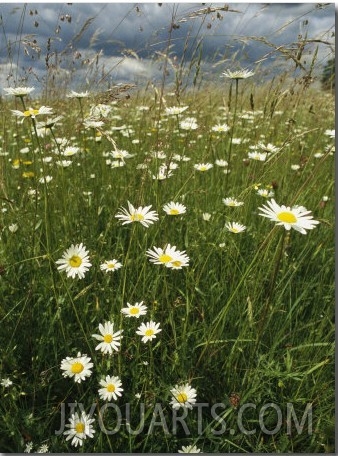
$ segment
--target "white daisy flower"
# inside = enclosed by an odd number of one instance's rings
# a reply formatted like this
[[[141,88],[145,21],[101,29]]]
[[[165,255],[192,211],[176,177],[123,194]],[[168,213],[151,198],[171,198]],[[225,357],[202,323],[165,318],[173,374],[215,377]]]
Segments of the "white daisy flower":
[[[89,96],[89,92],[88,91],[82,92],[78,92],[71,90],[71,91],[68,95],[67,93],[67,98],[75,98],[79,99],[81,98],[85,98]]]
[[[22,121],[25,118],[30,117],[34,119],[39,115],[51,114],[52,112],[52,108],[44,106],[41,106],[39,109],[35,109],[31,108],[31,107],[24,111],[15,110],[11,110],[12,113],[18,117],[23,117]]]
[[[146,343],[146,342],[156,338],[156,334],[163,330],[159,328],[160,323],[156,323],[152,321],[146,323],[142,323],[138,328],[136,332],[139,335],[143,336],[142,338],[142,342]]]
[[[203,172],[207,171],[213,167],[213,164],[209,163],[197,163],[199,164],[194,164],[194,168],[198,171]]]
[[[183,113],[187,108],[188,110],[188,106],[177,107],[173,106],[174,107],[166,107],[165,109],[165,113],[168,115],[179,115]]]
[[[107,272],[105,273],[112,272],[113,272],[122,267],[122,264],[115,259],[111,260],[109,260],[103,261],[105,262],[101,264],[100,267],[101,270]]]
[[[201,453],[201,450],[195,445],[189,445],[187,446],[182,446],[182,449],[177,451],[179,452],[177,453]]]
[[[261,188],[263,189],[258,189],[257,192],[258,195],[263,197],[266,198],[270,198],[274,196],[274,191],[268,188]]]
[[[220,159],[216,159],[215,162],[216,165],[220,167],[226,167],[228,166],[228,162],[226,160]]]
[[[72,146],[68,146],[63,150],[62,155],[68,157],[72,156],[78,153],[80,149],[79,147]]]
[[[77,384],[83,381],[92,374],[91,369],[93,367],[93,363],[91,362],[91,358],[84,354],[83,356],[79,351],[76,357],[67,357],[61,361],[61,368],[64,372],[62,373],[63,377],[74,377],[74,380]]]
[[[196,119],[193,117],[188,117],[180,122],[180,128],[183,130],[194,130],[198,128],[198,125]]]
[[[225,224],[225,228],[229,231],[236,234],[240,233],[246,230],[246,226],[243,225],[236,222],[230,222]]]
[[[243,203],[245,202],[238,201],[237,199],[230,197],[226,198],[223,198],[222,200],[225,205],[229,207],[239,207],[245,204]]]
[[[180,215],[186,213],[186,206],[180,203],[176,203],[172,201],[173,202],[168,203],[163,206],[163,210],[169,215]]]
[[[210,129],[213,131],[216,132],[225,132],[229,131],[230,127],[228,125],[224,124],[218,124],[214,126]]]
[[[83,442],[87,437],[92,438],[95,431],[93,428],[92,424],[95,420],[88,415],[83,411],[80,417],[77,412],[75,413],[69,418],[70,424],[64,425],[70,429],[65,431],[64,430],[64,435],[67,435],[66,441],[71,439],[71,444],[76,447],[78,446],[82,446]]]
[[[9,378],[6,378],[2,379],[0,383],[2,387],[3,386],[5,388],[6,388],[10,387],[13,383]]]
[[[26,443],[26,445],[24,451],[26,453],[30,453],[33,447],[33,442],[30,442]]]
[[[7,95],[12,95],[16,97],[23,97],[31,93],[31,92],[36,89],[33,87],[18,87],[14,88],[6,88],[2,89],[6,92]]]
[[[260,161],[265,161],[267,157],[268,154],[264,152],[262,153],[255,151],[253,152],[248,152],[248,158],[253,160]]]
[[[48,453],[49,448],[47,444],[43,444],[38,448],[37,453]]]
[[[246,69],[242,69],[234,71],[227,69],[226,71],[222,73],[222,76],[232,79],[245,79],[254,75],[255,74],[253,71]]]
[[[128,200],[128,210],[124,208],[121,208],[121,212],[118,213],[114,216],[122,221],[123,221],[122,225],[129,224],[129,223],[138,222],[147,228],[156,221],[158,220],[158,214],[154,211],[150,211],[151,205],[143,207],[141,206],[136,209]]]
[[[145,315],[147,312],[147,307],[144,305],[142,300],[140,303],[136,303],[133,305],[127,303],[127,307],[121,309],[121,313],[122,313],[127,317],[133,317],[138,318],[142,315]]]
[[[82,243],[74,245],[72,244],[70,248],[64,252],[63,257],[55,262],[60,265],[57,269],[61,271],[65,270],[67,277],[75,278],[77,275],[80,279],[84,278],[85,274],[92,265],[89,261],[88,252],[85,247]]]
[[[99,330],[101,335],[95,334],[91,336],[102,342],[96,346],[95,350],[101,350],[101,352],[105,354],[107,353],[112,354],[113,350],[118,351],[121,345],[120,340],[124,337],[120,334],[122,334],[123,330],[119,330],[114,333],[114,324],[109,321],[103,325],[99,323]]]
[[[72,161],[68,160],[58,160],[57,159],[56,164],[59,166],[63,168],[65,168],[69,167],[72,163]]]
[[[171,246],[169,243],[164,249],[157,247],[153,247],[153,250],[149,249],[147,250],[146,254],[149,258],[149,260],[155,264],[164,265],[169,268],[180,269],[184,266],[188,266],[189,262],[189,257],[185,253],[185,251],[176,250],[176,246]]]
[[[269,200],[266,205],[258,209],[262,212],[258,215],[269,218],[272,221],[277,222],[277,225],[282,225],[287,230],[294,229],[302,234],[306,234],[306,230],[312,230],[314,227],[321,222],[314,220],[312,215],[308,215],[312,212],[308,211],[305,207],[301,206],[295,206],[291,208],[284,205],[279,206],[273,198],[270,202]]]
[[[98,390],[101,399],[111,401],[112,399],[117,400],[118,396],[122,396],[123,387],[122,389],[121,387],[122,383],[118,376],[111,376],[107,375],[105,379],[100,380],[99,384],[103,387]]]
[[[181,385],[176,384],[174,388],[170,390],[172,396],[170,404],[174,410],[178,410],[180,408],[192,409],[196,401],[197,391],[189,385],[189,383]]]

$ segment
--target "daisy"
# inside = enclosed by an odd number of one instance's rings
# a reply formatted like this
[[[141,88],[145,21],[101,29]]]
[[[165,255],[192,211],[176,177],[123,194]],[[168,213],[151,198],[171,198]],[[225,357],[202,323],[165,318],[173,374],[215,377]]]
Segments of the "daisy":
[[[227,223],[225,224],[225,228],[229,231],[236,234],[240,233],[246,230],[246,226],[240,224],[236,222],[230,222],[232,223]]]
[[[159,328],[160,323],[156,323],[152,321],[146,323],[142,323],[138,328],[136,332],[136,334],[143,336],[142,338],[142,342],[146,343],[146,342],[155,338],[156,338],[156,334],[163,330]]]
[[[212,131],[217,132],[225,132],[229,131],[230,127],[228,125],[224,124],[218,124],[212,127]]]
[[[112,354],[113,350],[118,351],[121,345],[120,340],[124,337],[120,334],[122,334],[123,330],[119,330],[114,333],[114,324],[109,321],[103,325],[99,323],[99,330],[101,335],[94,334],[93,337],[101,342],[96,346],[95,350],[101,350],[101,352],[105,354],[107,353]]]
[[[112,157],[116,159],[118,159],[124,161],[125,159],[134,157],[134,154],[130,154],[128,151],[124,150],[115,150],[111,152]]]
[[[333,128],[332,130],[328,129],[324,131],[324,133],[332,138],[335,138],[335,131]],[[5,88],[4,90],[6,90]]]
[[[5,388],[7,388],[13,384],[13,383],[9,378],[6,378],[2,379],[0,383],[2,387],[3,386]]]
[[[262,189],[258,189],[257,192],[258,195],[263,197],[266,198],[270,198],[274,196],[274,191],[268,188],[263,189],[262,187]]]
[[[187,108],[188,110],[188,106],[178,107],[172,106],[174,107],[166,107],[165,109],[165,113],[168,115],[177,115],[182,114]]]
[[[9,224],[8,228],[11,233],[15,233],[18,229],[18,225],[15,223],[14,223],[10,225]]]
[[[61,271],[65,270],[67,274],[67,277],[75,278],[77,275],[81,280],[87,271],[91,266],[89,259],[88,252],[85,247],[82,243],[74,245],[72,244],[70,248],[64,252],[63,257],[55,262],[60,265],[57,269]]]
[[[60,160],[56,161],[56,164],[61,167],[64,168],[65,168],[69,167],[72,163],[72,161],[68,160]]]
[[[185,213],[186,211],[186,206],[185,206],[182,204],[173,202],[169,202],[171,203],[168,203],[163,206],[163,210],[169,215],[180,215]]]
[[[5,91],[7,95],[13,95],[16,97],[23,97],[31,93],[31,92],[36,89],[33,87],[18,87],[14,88],[4,88],[3,90]]]
[[[194,164],[194,168],[199,171],[204,172],[212,168],[213,166],[213,164],[209,163],[197,163],[199,164]]]
[[[189,261],[189,257],[185,253],[185,251],[180,251],[176,250],[176,246],[171,246],[169,243],[164,249],[156,247],[153,247],[153,250],[149,249],[147,250],[146,254],[149,258],[150,261],[156,264],[164,265],[169,268],[180,269],[184,266],[188,266]]]
[[[232,71],[228,69],[226,71],[222,73],[222,76],[232,79],[245,79],[254,75],[255,74],[253,71],[245,69],[241,69],[236,71]]]
[[[83,411],[80,417],[77,412],[71,415],[70,419],[69,417],[70,424],[64,425],[70,429],[66,431],[65,430],[64,435],[67,435],[66,441],[72,439],[71,444],[77,448],[77,445],[82,446],[83,442],[87,437],[92,438],[95,431],[93,428],[92,424],[95,420],[88,415]]]
[[[291,208],[284,205],[279,206],[273,198],[272,200],[267,202],[267,205],[259,209],[262,213],[258,214],[268,218],[272,221],[277,222],[277,225],[283,225],[286,230],[294,229],[302,234],[306,234],[306,230],[310,230],[316,227],[314,226],[320,223],[319,221],[313,220],[313,216],[309,215],[312,211],[308,211],[305,207],[299,206],[295,206]]]
[[[26,453],[30,453],[33,447],[33,442],[28,442],[25,447],[24,452]]]
[[[238,207],[244,205],[244,202],[239,201],[234,198],[230,197],[226,198],[223,198],[222,200],[225,205],[231,207]]]
[[[90,129],[88,128],[93,128],[93,129],[102,127],[104,124],[104,122],[103,121],[99,121],[91,118],[88,118],[83,121],[83,123],[84,127]]]
[[[291,168],[293,171],[297,171],[302,167],[298,164],[293,164],[292,163]]]
[[[74,377],[74,380],[77,384],[83,381],[92,374],[91,369],[93,367],[93,363],[91,362],[91,358],[84,354],[83,356],[79,351],[76,358],[67,357],[61,361],[61,368],[64,372],[62,373],[63,377]]]
[[[170,177],[172,177],[173,173],[171,169],[170,171],[167,167],[168,166],[160,166],[160,167],[156,175],[152,175],[152,178],[155,180],[164,180]]]
[[[261,153],[254,151],[256,152],[248,152],[248,158],[251,159],[258,161],[265,161],[267,157],[267,153]]]
[[[182,446],[182,449],[177,451],[179,452],[177,453],[201,453],[201,450],[196,447],[196,445],[190,445],[186,446]]]
[[[122,265],[122,264],[115,259],[111,260],[109,260],[103,261],[105,262],[101,264],[100,267],[101,270],[106,272],[106,273],[115,271],[123,266]]]
[[[192,409],[196,401],[197,391],[188,384],[188,383],[181,385],[177,385],[172,389],[170,391],[172,396],[170,404],[174,410],[178,410],[179,408]]]
[[[265,144],[261,142],[259,142],[257,146],[257,147],[265,152],[270,153],[275,153],[279,151],[280,149],[277,147],[271,144],[272,143]]]
[[[127,317],[133,317],[138,318],[142,315],[145,315],[147,312],[147,307],[144,305],[142,300],[140,303],[136,303],[133,305],[127,303],[127,307],[121,309],[121,313],[122,313]]]
[[[211,214],[209,213],[203,213],[202,216],[203,220],[206,221],[210,221],[211,217]]]
[[[114,216],[124,222],[121,224],[123,225],[135,222],[139,222],[147,228],[156,221],[158,220],[158,214],[154,211],[149,211],[151,205],[143,207],[139,207],[136,209],[128,200],[128,210],[124,208],[121,208],[121,212]]]
[[[48,450],[49,448],[47,444],[43,444],[38,448],[37,453],[48,453]]]
[[[72,146],[68,146],[63,150],[62,155],[67,157],[72,156],[78,153],[80,149],[79,147]]]
[[[220,167],[226,167],[228,166],[228,162],[226,160],[220,159],[216,159],[215,162],[216,165]]]
[[[90,116],[94,118],[99,118],[103,117],[104,118],[108,117],[108,116],[112,109],[112,107],[108,105],[104,104],[97,104],[99,105],[92,106],[90,109]]]
[[[52,113],[52,108],[44,106],[42,106],[38,109],[35,109],[31,108],[31,107],[24,111],[23,112],[18,110],[11,110],[12,113],[18,117],[23,117],[22,121],[25,117],[30,117],[35,119],[35,117],[39,115],[50,114]]]
[[[47,133],[42,130],[50,129],[54,127],[63,117],[62,115],[51,118],[46,118],[48,119],[42,122],[37,122],[36,126],[39,131],[40,129],[40,132],[43,136],[43,133]]]
[[[72,90],[68,95],[67,93],[67,98],[75,98],[79,99],[81,98],[85,98],[89,96],[89,92],[88,91],[84,92],[76,92]]]
[[[52,181],[53,177],[48,175],[47,175],[45,176],[44,176],[38,179],[38,182],[42,184],[46,184]]]
[[[117,400],[117,396],[122,396],[123,387],[122,389],[121,387],[122,383],[118,376],[111,376],[107,375],[105,380],[103,379],[99,382],[102,387],[98,391],[101,399],[111,401],[111,399]]]
[[[198,125],[195,118],[194,117],[190,117],[185,119],[180,122],[180,128],[184,130],[194,130],[198,128]]]

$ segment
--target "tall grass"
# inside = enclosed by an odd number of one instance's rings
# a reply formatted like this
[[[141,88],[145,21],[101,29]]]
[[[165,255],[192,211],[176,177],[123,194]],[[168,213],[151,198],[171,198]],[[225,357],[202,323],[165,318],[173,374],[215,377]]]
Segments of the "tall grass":
[[[140,433],[130,433],[124,420],[119,431],[110,436],[98,428],[99,406],[95,412],[95,437],[85,439],[81,452],[176,452],[184,445],[195,445],[204,452],[333,452],[334,393],[334,141],[326,132],[334,127],[334,97],[309,85],[303,74],[293,79],[283,74],[260,86],[258,74],[246,80],[220,80],[216,87],[191,85],[182,90],[177,78],[174,96],[163,78],[162,85],[133,89],[129,97],[107,103],[112,110],[100,128],[85,128],[83,121],[97,103],[94,95],[80,99],[61,97],[23,98],[26,106],[50,105],[61,120],[41,135],[36,127],[40,117],[19,119],[12,115],[11,109],[23,109],[18,98],[1,98],[1,297],[0,311],[1,329],[1,380],[10,378],[12,385],[2,384],[0,447],[4,452],[22,452],[28,442],[33,442],[33,451],[46,442],[51,453],[75,451],[63,435],[58,435],[63,404],[81,403],[88,413],[93,404],[104,405],[98,394],[99,380],[107,374],[121,376],[124,392],[117,402],[122,411],[127,404],[135,411],[130,424],[133,430],[139,425],[139,405],[145,403],[145,430]],[[256,192],[267,187],[279,204],[305,206],[321,224],[304,236],[294,230],[288,232],[259,215],[259,209],[267,200]],[[200,417],[196,410],[189,411],[185,420],[192,433],[187,436],[180,424],[176,433],[171,428],[170,389],[179,382],[190,383],[197,391],[197,403],[226,404],[218,413],[232,432],[214,433],[221,425],[207,407]],[[82,280],[69,278],[57,269],[56,262],[70,245],[83,242],[88,250],[92,266]],[[149,262],[146,256],[147,249],[169,244],[187,252],[190,266],[175,271]],[[97,352],[92,334],[97,334],[99,324],[109,320],[124,331],[120,350],[110,357]],[[75,356],[79,351],[90,356],[94,364],[92,376],[79,384],[61,374],[60,363],[66,356]],[[159,214],[159,221],[146,228],[137,223],[122,225],[115,216],[130,201],[135,207],[151,205]],[[283,425],[276,434],[263,431],[258,411],[270,403],[278,405],[283,414]],[[312,406],[312,432],[289,431],[285,420],[288,404],[292,404],[299,421],[308,405]],[[135,331],[142,321],[159,322],[162,330],[153,341],[144,344]],[[140,320],[124,318],[120,308],[142,300],[149,310]],[[262,162],[247,158],[251,147],[265,148],[259,143],[271,144],[279,148]],[[158,425],[148,432],[155,404],[161,404],[169,433]],[[186,205],[186,215],[166,216],[162,206],[172,200]],[[79,148],[67,168],[56,164],[64,159],[62,141]],[[160,166],[174,162],[178,164],[171,177],[161,180],[153,178]],[[102,262],[114,258],[122,263],[122,268],[110,274],[99,270]],[[134,155],[113,168],[111,152],[118,148]],[[276,429],[278,415],[270,407],[263,421],[267,429]],[[242,415],[243,426],[253,433],[242,433],[237,427],[241,404],[255,404]],[[226,230],[225,222],[240,222],[247,229],[237,235]],[[195,116],[198,129],[182,130],[179,120]],[[189,106],[181,116],[167,116],[165,106]],[[226,207],[221,199],[233,196],[245,204],[239,207]],[[106,428],[113,429],[117,419],[111,409],[105,417]],[[193,164],[212,163],[214,167],[202,173],[194,169]],[[229,132],[215,132],[211,127],[226,122]],[[215,160],[228,160],[228,167],[219,167]],[[194,57],[200,72],[198,42]],[[189,161],[177,161],[176,153],[188,157]],[[187,64],[183,59],[179,67],[182,72]]]

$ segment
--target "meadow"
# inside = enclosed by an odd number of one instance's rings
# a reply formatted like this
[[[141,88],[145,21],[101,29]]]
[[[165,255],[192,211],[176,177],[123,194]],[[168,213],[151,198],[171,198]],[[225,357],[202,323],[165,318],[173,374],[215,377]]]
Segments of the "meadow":
[[[180,93],[177,86],[118,86],[110,90],[70,89],[60,96],[43,93],[35,98],[32,86],[2,87],[0,168],[1,172],[0,342],[0,449],[4,452],[129,452],[134,453],[187,452],[220,453],[334,452],[334,186],[334,94],[314,86],[301,74],[282,73],[261,85],[256,71],[227,72],[227,67],[220,69],[215,84],[189,87]]]

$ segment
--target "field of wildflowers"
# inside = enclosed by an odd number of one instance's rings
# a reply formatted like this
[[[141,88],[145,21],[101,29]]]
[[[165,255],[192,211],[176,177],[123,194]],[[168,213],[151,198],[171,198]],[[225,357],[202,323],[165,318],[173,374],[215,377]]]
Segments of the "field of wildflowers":
[[[252,452],[332,452],[334,444],[334,96],[310,85],[301,75],[286,87],[284,75],[261,85],[254,69],[221,69],[216,86],[202,90],[190,89],[179,95],[169,87],[117,87],[99,96],[95,90],[68,91],[65,97],[34,96],[34,86],[22,85],[1,88],[0,167],[1,174],[0,341],[0,449],[4,452],[197,452],[211,453]]]

